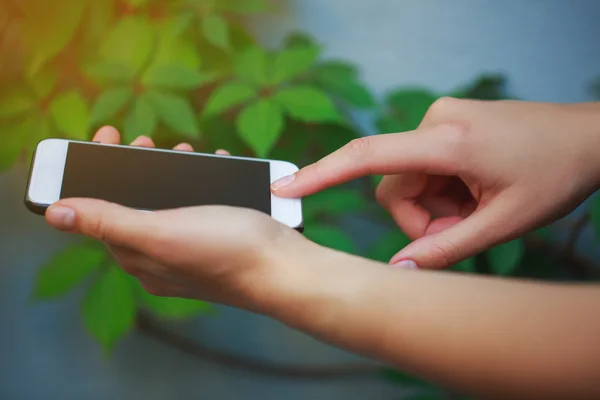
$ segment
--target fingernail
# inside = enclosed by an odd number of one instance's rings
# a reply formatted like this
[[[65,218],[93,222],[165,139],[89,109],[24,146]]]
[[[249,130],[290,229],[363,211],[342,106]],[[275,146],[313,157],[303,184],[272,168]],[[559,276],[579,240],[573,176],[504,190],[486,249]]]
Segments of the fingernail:
[[[289,175],[282,178],[281,178],[273,183],[272,183],[271,187],[273,191],[277,191],[290,184],[294,181],[296,176],[295,175]]]
[[[416,263],[414,261],[410,260],[405,260],[392,264],[392,266],[404,269],[410,269],[414,270],[418,269],[418,267]]]
[[[65,207],[58,206],[56,207],[51,207],[47,210],[46,215],[47,220],[49,224],[56,228],[60,230],[72,230],[75,226],[75,213],[72,209]]]
[[[144,136],[139,136],[129,145],[134,146],[135,146],[139,145],[142,141],[146,139],[146,137]]]

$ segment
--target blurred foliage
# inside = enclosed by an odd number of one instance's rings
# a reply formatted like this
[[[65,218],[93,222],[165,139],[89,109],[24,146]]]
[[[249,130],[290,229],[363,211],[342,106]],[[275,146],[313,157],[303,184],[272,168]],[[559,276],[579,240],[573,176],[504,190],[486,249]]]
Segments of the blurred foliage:
[[[168,147],[185,140],[203,153],[225,148],[238,155],[285,159],[304,167],[363,134],[350,118],[357,109],[376,113],[375,124],[380,133],[415,130],[431,104],[442,95],[489,100],[508,98],[502,75],[485,75],[451,93],[437,93],[422,87],[399,88],[386,94],[381,105],[362,81],[358,68],[347,61],[323,58],[321,45],[306,33],[292,33],[277,49],[268,49],[257,42],[245,26],[246,18],[271,11],[271,3],[263,0],[55,0],[3,0],[0,7],[0,170],[9,168],[19,160],[28,161],[37,142],[46,137],[62,137],[87,141],[94,130],[108,123],[121,129],[127,142],[140,135],[152,136],[160,147]],[[103,247],[85,242],[60,252],[38,271],[33,297],[42,301],[62,297],[81,284],[88,288],[81,307],[84,325],[108,352],[134,327],[136,309],[144,308],[160,318],[185,319],[212,312],[209,304],[190,300],[159,298],[150,295],[114,265]],[[378,183],[380,176],[324,191],[304,199],[306,236],[320,244],[385,262],[411,241],[399,231],[389,216],[373,205],[373,182]],[[541,268],[532,268],[538,256],[525,251],[523,239],[518,239],[454,266],[453,271],[534,276]],[[384,232],[370,249],[360,252],[354,240],[340,228],[340,222],[351,215],[380,222]],[[423,389],[426,397],[438,390],[397,371],[384,372],[391,381]],[[592,220],[600,233],[600,199],[592,207]]]

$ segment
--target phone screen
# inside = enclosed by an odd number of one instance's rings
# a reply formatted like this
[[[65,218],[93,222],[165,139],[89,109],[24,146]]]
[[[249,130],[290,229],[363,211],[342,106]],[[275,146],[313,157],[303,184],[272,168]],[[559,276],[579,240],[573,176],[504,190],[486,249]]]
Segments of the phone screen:
[[[60,198],[83,197],[101,199],[141,210],[157,210],[202,205],[222,205],[251,208],[271,215],[270,172],[270,163],[265,161],[242,160],[231,158],[191,155],[191,154],[150,151],[133,147],[115,147],[69,142]]]

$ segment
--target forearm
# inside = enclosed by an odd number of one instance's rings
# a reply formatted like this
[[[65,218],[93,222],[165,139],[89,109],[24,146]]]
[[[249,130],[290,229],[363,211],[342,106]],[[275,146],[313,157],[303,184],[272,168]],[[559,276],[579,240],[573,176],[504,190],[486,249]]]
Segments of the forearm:
[[[597,398],[600,394],[597,382],[600,377],[600,352],[597,343],[600,333],[600,295],[595,287],[557,286],[478,277],[446,272],[395,270],[391,267],[319,248],[309,256],[301,255],[285,261],[296,263],[294,270],[304,272],[293,276],[283,291],[273,290],[267,313],[289,325],[338,346],[386,361],[423,377],[460,390],[485,396],[563,398]]]

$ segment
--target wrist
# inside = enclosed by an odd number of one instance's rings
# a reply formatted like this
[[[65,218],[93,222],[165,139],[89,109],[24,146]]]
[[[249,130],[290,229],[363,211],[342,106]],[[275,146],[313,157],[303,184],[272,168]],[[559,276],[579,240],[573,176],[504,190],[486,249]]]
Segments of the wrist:
[[[252,298],[258,312],[298,328],[302,321],[316,318],[315,312],[319,309],[324,298],[332,296],[331,291],[336,289],[343,277],[338,275],[336,283],[334,269],[342,263],[344,258],[351,258],[347,254],[323,247],[312,242],[296,232],[290,231],[281,236],[266,252],[261,265],[256,270],[256,274],[252,280],[256,282],[261,281],[260,285],[254,285]]]
[[[568,118],[571,126],[576,125],[582,127],[578,130],[581,134],[581,140],[577,140],[580,145],[580,156],[578,160],[581,172],[581,176],[588,176],[590,180],[589,183],[593,191],[600,189],[600,157],[599,153],[600,145],[600,102],[590,103],[575,104],[569,106],[573,112]],[[569,135],[569,132],[564,133]]]

